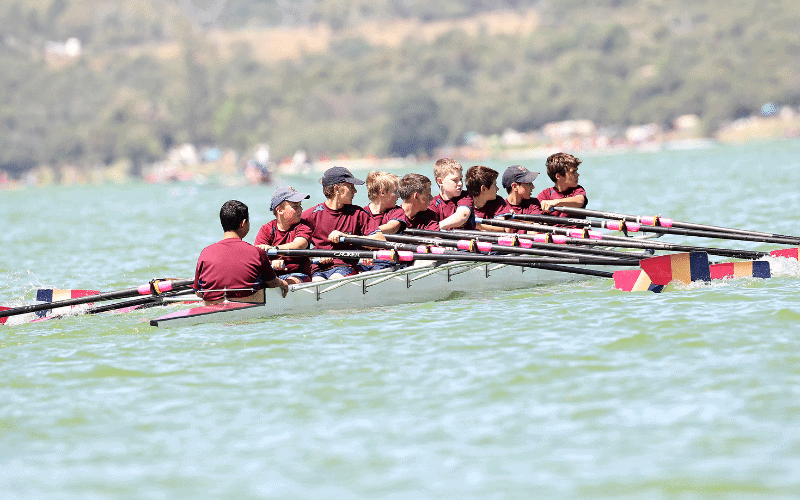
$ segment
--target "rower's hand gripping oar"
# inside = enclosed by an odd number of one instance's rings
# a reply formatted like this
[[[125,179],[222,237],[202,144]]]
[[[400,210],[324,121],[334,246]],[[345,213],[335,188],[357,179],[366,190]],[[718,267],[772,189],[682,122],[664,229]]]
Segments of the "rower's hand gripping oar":
[[[22,314],[68,306],[91,303],[106,300],[110,300],[133,297],[140,295],[157,295],[169,291],[190,288],[193,284],[194,279],[187,279],[185,280],[155,280],[137,287],[115,291],[102,293],[58,301],[11,308],[0,311],[0,324],[5,323],[4,318]]]

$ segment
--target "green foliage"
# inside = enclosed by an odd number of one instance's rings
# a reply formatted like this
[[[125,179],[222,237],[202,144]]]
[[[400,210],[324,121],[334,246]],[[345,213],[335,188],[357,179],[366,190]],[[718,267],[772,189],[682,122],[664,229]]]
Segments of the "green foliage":
[[[585,118],[616,127],[655,121],[666,123],[684,113],[697,113],[710,130],[729,120],[757,112],[765,102],[800,105],[800,74],[796,70],[800,41],[796,34],[800,13],[795,1],[734,0],[721,9],[711,1],[652,0],[644,2],[613,0],[563,0],[546,4],[522,0],[498,2],[447,0],[437,2],[362,0],[229,0],[214,20],[207,15],[216,0],[195,2],[205,9],[185,9],[191,0],[13,0],[0,4],[0,90],[0,168],[18,173],[33,165],[46,163],[111,164],[127,157],[136,168],[163,155],[172,145],[186,141],[245,150],[266,141],[278,159],[302,148],[312,155],[363,154],[429,154],[439,145],[459,142],[466,132],[497,133],[505,129],[532,130],[550,121]],[[334,36],[329,51],[267,64],[256,58],[260,47],[238,43],[230,53],[221,54],[201,26],[233,27],[321,22],[343,29],[363,21],[415,17],[433,20],[466,16],[500,7],[525,8],[535,5],[543,23],[531,33],[492,36],[487,29],[472,36],[457,28],[430,41],[414,36],[395,48],[371,45],[368,39],[349,33]],[[74,61],[45,54],[47,40],[62,41],[74,36],[83,42],[84,54]]]

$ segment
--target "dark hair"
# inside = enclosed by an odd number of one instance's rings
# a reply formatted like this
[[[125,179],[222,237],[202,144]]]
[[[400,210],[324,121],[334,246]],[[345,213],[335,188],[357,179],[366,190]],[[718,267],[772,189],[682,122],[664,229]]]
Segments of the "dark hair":
[[[422,174],[410,173],[405,175],[400,179],[399,184],[398,193],[402,200],[406,201],[412,197],[414,193],[423,194],[427,186],[431,186],[431,180]]]
[[[467,171],[465,177],[465,184],[466,190],[470,196],[475,197],[480,195],[482,186],[489,188],[495,183],[499,174],[496,170],[483,166],[472,166]]]
[[[559,174],[563,176],[566,175],[567,168],[577,168],[582,162],[581,160],[572,155],[567,153],[560,152],[551,155],[546,159],[547,173],[548,175],[553,182],[556,182],[556,175]]]
[[[235,231],[240,227],[242,222],[249,219],[249,214],[248,207],[242,202],[235,200],[229,200],[223,204],[220,210],[220,221],[222,225],[223,231]]]

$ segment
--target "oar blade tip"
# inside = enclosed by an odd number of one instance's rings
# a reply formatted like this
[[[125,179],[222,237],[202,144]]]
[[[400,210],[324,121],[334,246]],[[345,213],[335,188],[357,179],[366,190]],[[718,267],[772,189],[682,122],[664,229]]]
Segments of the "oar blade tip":
[[[749,277],[762,278],[771,278],[770,264],[766,261],[744,261],[742,262],[731,262],[709,265],[711,279],[715,280],[729,278]]]
[[[675,280],[688,284],[695,281],[711,281],[708,260],[708,255],[704,252],[688,252],[648,258],[641,261],[640,266],[648,275],[655,285],[666,285]]]
[[[800,248],[794,247],[796,248],[790,248],[784,249],[774,250],[770,252],[770,256],[775,257],[784,257],[793,259],[800,260]]]
[[[629,292],[644,291],[651,291],[659,294],[665,286],[653,284],[647,273],[639,269],[633,269],[631,270],[623,270],[615,271],[613,275],[616,290],[617,289]]]

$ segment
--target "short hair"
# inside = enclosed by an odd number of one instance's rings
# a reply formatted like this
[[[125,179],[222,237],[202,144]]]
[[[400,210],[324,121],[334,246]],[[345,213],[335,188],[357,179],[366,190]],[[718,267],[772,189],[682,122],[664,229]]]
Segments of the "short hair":
[[[414,173],[410,173],[405,175],[400,179],[399,184],[398,193],[402,200],[405,201],[409,200],[413,195],[415,193],[423,194],[427,187],[431,186],[431,180],[427,177],[423,175]]]
[[[398,189],[398,179],[397,175],[380,171],[374,171],[369,173],[366,179],[367,191],[368,198],[373,201],[379,196],[381,191],[385,191],[387,192],[392,188]]]
[[[335,188],[338,185],[336,184],[333,185],[323,186],[323,193],[327,200],[333,198],[334,194]]]
[[[229,200],[223,204],[220,210],[220,221],[224,232],[230,231],[234,231],[240,228],[242,222],[249,219],[249,211],[247,205],[237,200]]]
[[[560,152],[551,155],[546,159],[547,174],[553,182],[556,182],[556,174],[566,175],[567,168],[577,168],[582,162],[581,160],[572,155],[567,153]]]
[[[463,168],[459,162],[450,158],[442,158],[437,160],[433,169],[435,179],[442,179],[448,175],[454,173],[458,173],[459,175],[463,172]]]
[[[495,183],[499,174],[496,170],[483,166],[472,166],[467,171],[465,178],[465,185],[467,193],[474,198],[481,193],[481,186],[490,187]]]

